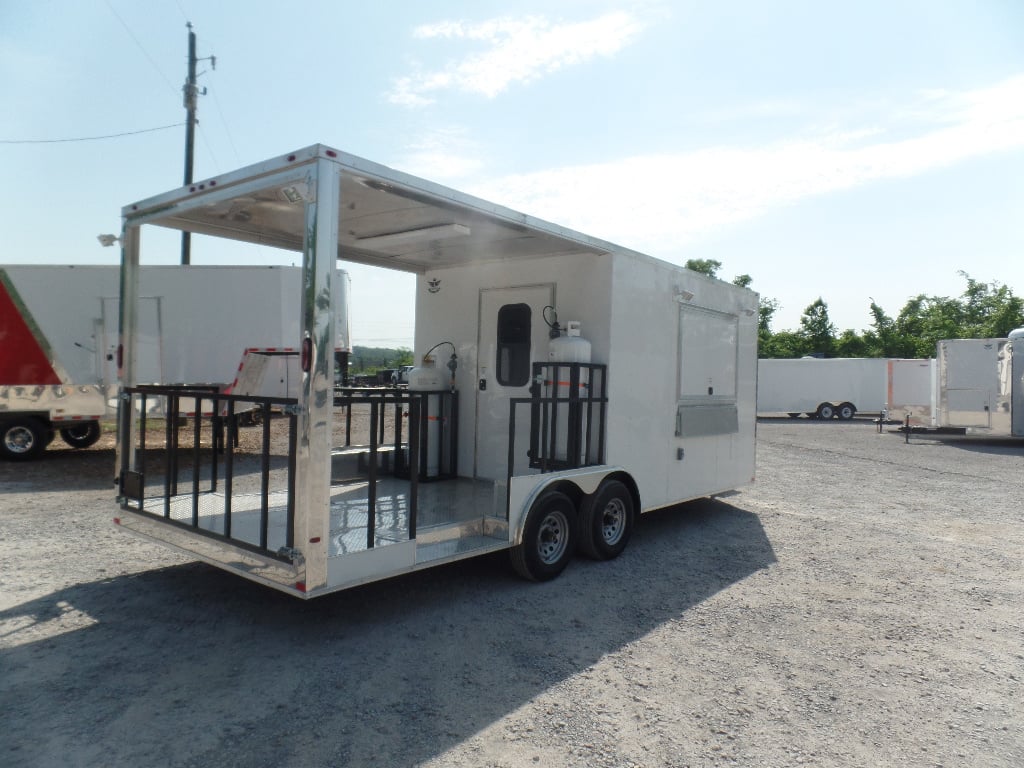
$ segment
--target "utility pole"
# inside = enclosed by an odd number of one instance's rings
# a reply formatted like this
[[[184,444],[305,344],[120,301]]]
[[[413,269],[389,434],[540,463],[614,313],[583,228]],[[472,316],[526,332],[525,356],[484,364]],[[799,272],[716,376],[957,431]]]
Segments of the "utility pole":
[[[183,87],[183,103],[187,112],[185,149],[184,186],[190,185],[193,180],[195,126],[197,122],[196,116],[198,96],[207,93],[204,87],[201,92],[197,85],[197,75],[196,68],[199,60],[196,55],[196,36],[193,30],[191,22],[187,22],[188,34],[188,72],[186,81]],[[190,264],[190,232],[183,230],[181,249],[181,265]],[[210,56],[211,67],[215,70],[216,56]]]

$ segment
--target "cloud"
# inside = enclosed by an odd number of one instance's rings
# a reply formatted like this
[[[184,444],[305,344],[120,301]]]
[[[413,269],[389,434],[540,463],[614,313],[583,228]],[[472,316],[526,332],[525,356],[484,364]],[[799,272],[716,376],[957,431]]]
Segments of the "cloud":
[[[407,146],[403,154],[395,163],[395,167],[400,167],[417,176],[442,182],[447,181],[451,182],[478,174],[483,167],[482,154],[478,146],[468,137],[468,133],[464,128],[449,127],[422,134]]]
[[[702,235],[812,197],[866,185],[881,180],[910,177],[976,157],[1024,148],[1024,78],[1023,74],[986,88],[965,92],[929,92],[890,112],[890,118],[880,127],[837,129],[763,146],[717,146],[690,152],[639,155],[599,164],[560,168],[506,177],[475,186],[474,194],[609,240],[652,253],[672,251]]]
[[[598,56],[612,56],[637,38],[643,27],[642,23],[627,12],[612,12],[588,21],[572,23],[553,23],[541,15],[519,18],[503,17],[474,24],[460,21],[446,21],[417,28],[413,37],[425,40],[439,40],[485,46],[485,51],[470,53],[439,70],[421,71],[395,80],[393,88],[386,98],[392,103],[410,107],[423,106],[434,102],[437,92],[452,90],[493,98],[515,83],[527,83],[566,68],[580,64]]]

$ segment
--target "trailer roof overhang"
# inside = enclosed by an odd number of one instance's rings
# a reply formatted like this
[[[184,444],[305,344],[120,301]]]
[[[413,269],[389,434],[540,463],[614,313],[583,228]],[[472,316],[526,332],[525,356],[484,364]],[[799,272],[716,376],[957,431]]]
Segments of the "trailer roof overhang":
[[[125,207],[122,212],[127,226],[149,224],[301,252],[307,232],[306,206],[315,199],[318,173],[329,164],[340,172],[338,258],[345,261],[369,264],[418,273],[433,269],[483,262],[573,254],[598,255],[623,248],[322,145],[313,146],[218,177],[214,177]]]

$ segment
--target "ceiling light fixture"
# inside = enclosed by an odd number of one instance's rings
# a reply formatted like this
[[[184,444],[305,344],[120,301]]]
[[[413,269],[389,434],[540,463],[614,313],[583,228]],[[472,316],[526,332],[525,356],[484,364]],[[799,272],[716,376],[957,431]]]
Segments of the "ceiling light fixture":
[[[413,243],[420,243],[471,235],[471,229],[464,225],[453,223],[426,227],[397,232],[358,238],[356,240],[357,244],[382,248]]]

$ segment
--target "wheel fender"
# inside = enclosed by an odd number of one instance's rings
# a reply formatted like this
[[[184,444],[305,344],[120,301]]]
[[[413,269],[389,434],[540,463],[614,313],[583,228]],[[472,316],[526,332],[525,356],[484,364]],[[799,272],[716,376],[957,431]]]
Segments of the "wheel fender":
[[[527,514],[536,500],[546,491],[571,489],[567,495],[578,497],[594,494],[604,479],[611,475],[620,475],[626,478],[627,485],[635,489],[632,478],[622,467],[614,466],[586,467],[566,472],[524,476],[512,479],[509,510],[510,536],[510,543],[514,546],[522,543]],[[535,485],[529,486],[529,481],[538,481]]]

